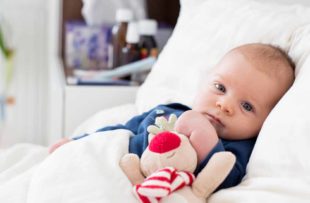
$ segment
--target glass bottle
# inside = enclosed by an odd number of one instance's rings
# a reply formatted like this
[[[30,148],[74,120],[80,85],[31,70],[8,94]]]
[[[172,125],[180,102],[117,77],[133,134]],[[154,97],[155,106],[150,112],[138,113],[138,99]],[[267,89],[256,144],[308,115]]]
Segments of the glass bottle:
[[[155,38],[155,36],[157,32],[157,23],[155,20],[149,19],[143,19],[145,20],[141,20],[138,22],[138,26],[140,37],[139,41],[140,53],[140,59],[143,59],[149,57],[149,56],[156,57],[158,56],[158,49],[157,44]],[[146,78],[150,71],[146,71],[144,72],[143,72],[132,74],[131,80],[132,80],[140,84],[142,84]]]
[[[116,18],[117,24],[113,26],[112,31],[112,53],[110,57],[112,58],[111,63],[112,68],[115,68],[121,65],[121,60],[122,48],[125,47],[126,43],[126,36],[128,23],[133,19],[133,14],[131,10],[129,9],[122,8],[117,10],[116,14]]]
[[[136,61],[140,59],[140,55],[139,38],[138,28],[137,23],[132,22],[130,23],[129,23],[126,36],[126,45],[122,50],[122,65],[130,63]]]
[[[158,49],[157,44],[155,38],[155,36],[157,32],[157,22],[154,20],[150,19],[146,19],[144,20],[140,20],[139,23],[139,29],[140,39],[139,44],[141,49],[140,54],[140,56],[142,59],[150,56],[155,57],[159,56],[158,55]]]

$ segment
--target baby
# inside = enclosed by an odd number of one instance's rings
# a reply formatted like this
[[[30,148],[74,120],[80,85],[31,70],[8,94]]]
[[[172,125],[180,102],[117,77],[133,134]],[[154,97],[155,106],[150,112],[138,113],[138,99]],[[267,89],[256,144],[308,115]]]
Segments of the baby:
[[[129,153],[136,153],[139,157],[148,145],[148,136],[147,127],[154,124],[156,116],[168,116],[173,113],[179,117],[175,127],[177,131],[188,136],[193,146],[197,152],[199,164],[195,172],[197,174],[206,165],[213,154],[220,151],[231,151],[237,158],[236,163],[230,173],[218,189],[230,187],[237,185],[241,180],[245,174],[246,167],[258,134],[266,118],[272,109],[293,83],[294,79],[294,64],[285,52],[278,48],[270,45],[255,43],[257,44],[248,44],[235,48],[227,53],[208,75],[194,101],[192,108],[176,103],[165,105],[160,105],[151,110],[133,118],[124,125],[108,126],[96,131],[102,131],[118,129],[127,129],[133,132],[134,136],[130,137],[129,148]],[[60,146],[70,141],[71,139],[66,138],[50,147],[50,152],[52,152]],[[88,134],[72,139],[77,141]]]

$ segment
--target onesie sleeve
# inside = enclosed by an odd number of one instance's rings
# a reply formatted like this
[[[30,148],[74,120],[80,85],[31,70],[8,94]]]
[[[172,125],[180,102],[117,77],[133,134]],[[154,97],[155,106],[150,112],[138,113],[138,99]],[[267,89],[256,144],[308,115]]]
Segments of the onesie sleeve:
[[[235,186],[241,182],[246,173],[246,168],[253,149],[256,141],[256,137],[254,138],[245,140],[237,141],[229,141],[225,146],[225,151],[229,151],[233,153],[236,157],[236,163],[227,177],[223,182],[218,188],[217,190],[224,188],[227,188]]]
[[[252,139],[243,140],[239,141],[219,140],[219,141],[216,145],[201,163],[200,163],[195,172],[196,175],[201,171],[208,162],[214,153],[224,151],[229,151],[233,153],[236,157],[236,162],[231,171],[224,181],[223,182],[217,189],[217,190],[225,188],[227,188],[235,186],[240,183],[246,172],[246,167],[256,140],[256,138],[252,138]]]
[[[221,140],[219,139],[218,143],[215,146],[205,158],[201,163],[200,162],[196,169],[194,173],[196,175],[204,168],[212,156],[214,154],[218,152],[225,151],[225,149]]]

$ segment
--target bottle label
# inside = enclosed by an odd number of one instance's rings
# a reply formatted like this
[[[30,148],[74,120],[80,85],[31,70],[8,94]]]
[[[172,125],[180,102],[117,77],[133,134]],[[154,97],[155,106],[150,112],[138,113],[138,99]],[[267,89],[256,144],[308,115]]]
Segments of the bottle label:
[[[148,50],[145,48],[141,48],[140,54],[140,58],[143,59],[147,57],[148,57]]]
[[[158,49],[156,48],[152,48],[150,51],[150,56],[157,58],[158,54]]]
[[[145,48],[141,48],[140,55],[141,59],[143,59],[149,57],[149,56],[154,57],[156,58],[158,55],[158,49],[156,48],[152,48],[149,50]]]

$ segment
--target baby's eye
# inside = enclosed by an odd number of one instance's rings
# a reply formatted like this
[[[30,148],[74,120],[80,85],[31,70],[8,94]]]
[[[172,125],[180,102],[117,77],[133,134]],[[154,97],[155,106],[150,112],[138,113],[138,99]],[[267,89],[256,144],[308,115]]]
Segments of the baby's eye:
[[[225,86],[219,83],[215,83],[214,85],[216,89],[224,93],[226,92],[226,90]]]
[[[243,109],[250,112],[254,110],[252,105],[250,103],[246,102],[242,102],[241,104]]]

